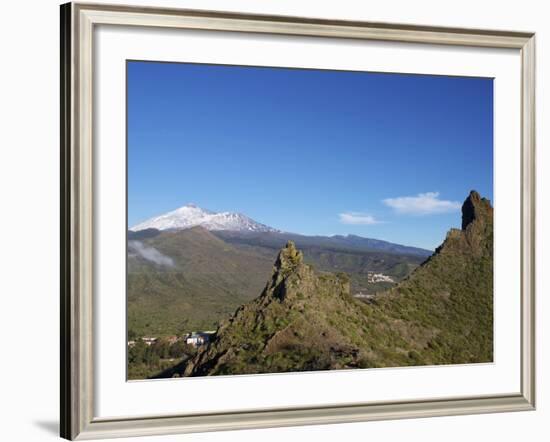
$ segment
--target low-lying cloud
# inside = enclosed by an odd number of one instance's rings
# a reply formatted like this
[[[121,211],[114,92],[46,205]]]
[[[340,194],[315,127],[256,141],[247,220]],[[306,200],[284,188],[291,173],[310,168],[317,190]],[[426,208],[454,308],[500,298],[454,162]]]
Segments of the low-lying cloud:
[[[453,212],[460,209],[461,205],[460,202],[447,200],[443,200],[439,199],[439,192],[428,192],[426,193],[421,193],[415,196],[407,196],[383,199],[383,202],[386,206],[391,207],[396,212],[400,214],[419,215],[425,215],[446,213]]]
[[[128,247],[131,251],[140,256],[148,261],[152,262],[160,266],[173,267],[174,263],[173,259],[163,254],[159,251],[153,247],[146,246],[140,241],[133,240],[128,242]]]
[[[381,223],[372,216],[368,214],[357,212],[347,212],[339,214],[339,218],[341,223],[351,225],[371,225],[377,224]]]

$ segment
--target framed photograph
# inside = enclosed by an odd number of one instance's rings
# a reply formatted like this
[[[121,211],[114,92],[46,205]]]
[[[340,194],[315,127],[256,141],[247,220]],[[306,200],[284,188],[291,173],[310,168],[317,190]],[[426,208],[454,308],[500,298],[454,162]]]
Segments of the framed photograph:
[[[61,7],[61,238],[61,377],[61,436],[69,440],[512,411],[535,409],[534,301],[534,124],[534,33],[447,28],[202,11],[70,3]]]

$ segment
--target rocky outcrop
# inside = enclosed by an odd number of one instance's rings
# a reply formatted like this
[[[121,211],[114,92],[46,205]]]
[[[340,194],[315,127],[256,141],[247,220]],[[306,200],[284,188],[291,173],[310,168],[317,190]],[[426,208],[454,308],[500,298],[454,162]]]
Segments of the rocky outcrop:
[[[474,222],[487,223],[490,217],[490,221],[492,224],[493,209],[489,200],[480,196],[478,192],[472,190],[462,205],[462,230],[466,230],[469,225]]]
[[[451,229],[442,245],[436,249],[435,253],[430,260],[434,257],[442,253],[461,254],[464,256],[479,257],[487,253],[491,254],[492,260],[493,213],[493,209],[489,200],[485,198],[480,197],[479,193],[472,190],[462,205],[462,229]]]

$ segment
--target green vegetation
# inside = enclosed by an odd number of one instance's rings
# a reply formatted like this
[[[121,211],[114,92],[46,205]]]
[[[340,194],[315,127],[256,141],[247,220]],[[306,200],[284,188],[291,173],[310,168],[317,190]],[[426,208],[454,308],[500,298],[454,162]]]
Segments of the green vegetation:
[[[154,377],[160,373],[168,370],[178,363],[188,359],[196,354],[196,348],[186,344],[183,340],[179,340],[175,343],[171,343],[164,339],[158,339],[149,346],[141,339],[137,339],[134,345],[128,347],[128,379],[132,380],[148,378]]]

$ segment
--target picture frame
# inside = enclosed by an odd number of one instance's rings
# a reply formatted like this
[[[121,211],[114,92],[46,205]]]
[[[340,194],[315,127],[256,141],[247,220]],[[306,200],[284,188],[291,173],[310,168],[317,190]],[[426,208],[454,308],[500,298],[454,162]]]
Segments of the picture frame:
[[[61,437],[71,440],[301,425],[337,423],[436,416],[533,410],[535,406],[535,81],[535,34],[529,33],[361,22],[176,9],[75,3],[61,5],[61,127]],[[521,308],[520,391],[429,399],[380,401],[344,404],[319,404],[307,407],[279,407],[208,413],[173,414],[152,413],[147,416],[99,417],[95,415],[94,341],[95,245],[94,211],[97,197],[94,188],[97,172],[94,167],[94,53],[94,31],[100,25],[152,28],[209,30],[240,33],[244,38],[251,33],[288,36],[425,44],[474,48],[505,48],[519,52],[521,59],[521,122],[521,138],[518,154],[521,161],[521,229],[520,248]]]

